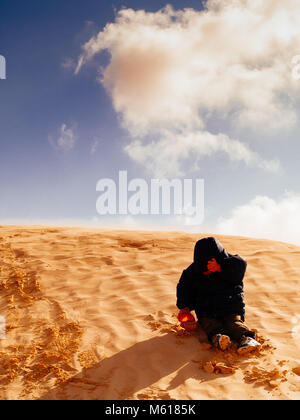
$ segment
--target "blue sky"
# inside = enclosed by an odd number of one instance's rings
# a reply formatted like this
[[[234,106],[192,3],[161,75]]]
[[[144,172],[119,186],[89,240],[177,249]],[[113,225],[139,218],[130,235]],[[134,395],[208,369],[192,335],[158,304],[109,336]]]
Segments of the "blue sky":
[[[290,59],[300,52],[294,35],[286,32],[287,23],[278,21],[278,32],[259,31],[258,37],[252,37],[249,55],[245,58],[242,52],[249,46],[246,29],[244,44],[238,45],[234,33],[236,26],[234,2],[226,0],[227,12],[218,0],[207,5],[205,18],[201,1],[145,1],[47,0],[1,0],[0,33],[0,54],[6,58],[8,79],[0,81],[0,223],[26,223],[53,222],[113,224],[145,226],[162,224],[166,228],[174,226],[185,229],[184,223],[150,217],[122,218],[100,218],[96,211],[96,183],[101,178],[117,179],[119,170],[128,170],[128,178],[142,178],[148,181],[155,176],[190,178],[203,178],[205,182],[205,221],[203,226],[193,228],[199,231],[208,229],[223,233],[257,236],[265,225],[262,236],[295,242],[294,236],[300,223],[296,220],[299,200],[298,137],[299,87],[281,68],[286,64],[286,72],[290,72]],[[185,108],[174,107],[169,121],[145,109],[145,134],[141,128],[138,108],[125,87],[127,72],[117,73],[113,64],[124,65],[124,55],[130,38],[134,51],[147,44],[144,57],[152,63],[156,58],[151,55],[157,46],[155,36],[162,36],[163,47],[160,52],[171,58],[172,65],[166,64],[167,88],[161,92],[162,103],[166,98],[172,103],[187,101]],[[248,11],[266,20],[260,26],[267,28],[271,18],[264,10],[251,7],[250,3],[238,11],[247,28]],[[206,62],[216,75],[225,63],[232,71],[215,78],[200,75]],[[148,83],[136,65],[135,70],[142,86],[141,93],[151,106],[156,102],[143,87]],[[97,39],[109,22],[113,24],[105,49]],[[156,23],[160,11],[167,3],[173,7],[173,12],[164,11],[163,33]],[[138,19],[145,20],[145,38],[134,37]],[[183,161],[176,145],[184,145],[187,138],[193,139],[185,146],[189,153]],[[281,41],[274,51],[269,49],[268,39],[278,36]],[[182,45],[182,61],[172,42],[173,35]],[[218,30],[212,36],[206,28],[218,19]],[[118,11],[132,9],[126,22],[124,16],[117,21]],[[87,42],[93,40],[97,52],[89,56]],[[253,220],[244,228],[253,213],[258,219],[258,231],[253,228]],[[279,66],[274,65],[274,57],[282,55],[283,47],[286,54]],[[104,68],[109,85],[99,81],[99,74]],[[261,44],[265,46],[264,61],[255,48]],[[281,13],[278,3],[270,15],[276,19]],[[84,60],[80,70],[74,74],[80,56]],[[179,117],[186,108],[188,123]],[[224,42],[223,26],[230,35]],[[192,122],[191,109],[197,116],[197,122]],[[140,55],[132,55],[142,67]],[[110,41],[120,29],[121,37]],[[183,13],[184,8],[190,8],[194,13]],[[281,230],[289,231],[286,237],[281,236]],[[153,68],[159,79],[161,71]],[[167,152],[175,148],[170,159]],[[277,225],[273,230],[268,220]],[[242,84],[246,76],[251,82]],[[160,114],[169,112],[166,106]],[[290,226],[294,216],[296,226]],[[191,85],[190,75],[196,79]],[[138,18],[138,11],[145,13]],[[213,91],[219,82],[219,90]],[[170,168],[165,172],[169,160]],[[173,77],[175,86],[170,85]]]
[[[80,52],[80,47],[96,30],[104,27],[107,22],[114,20],[115,10],[125,6],[139,8],[141,2],[100,1],[90,0],[83,2],[78,0],[60,1],[5,1],[1,2],[1,55],[5,56],[7,63],[7,80],[1,83],[0,99],[1,113],[0,118],[1,134],[0,177],[1,204],[0,219],[16,219],[21,221],[75,219],[89,220],[96,215],[95,206],[96,199],[95,184],[100,177],[115,177],[119,169],[130,167],[129,159],[123,156],[119,139],[125,134],[120,128],[110,100],[102,88],[96,83],[94,75],[75,77],[61,66],[66,57],[77,57]],[[78,143],[71,153],[62,153],[52,148],[48,140],[49,135],[55,137],[64,121],[69,126],[75,124],[78,134]],[[161,1],[156,1],[142,5],[148,10],[157,10],[166,4]],[[95,137],[100,139],[101,147],[92,157],[90,151]],[[194,6],[199,2],[191,1],[189,5]],[[93,22],[91,30],[87,22]]]

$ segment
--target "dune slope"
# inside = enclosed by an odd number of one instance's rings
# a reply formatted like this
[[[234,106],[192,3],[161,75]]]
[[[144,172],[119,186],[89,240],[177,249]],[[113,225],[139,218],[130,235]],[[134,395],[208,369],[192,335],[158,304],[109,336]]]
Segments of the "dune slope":
[[[191,235],[181,232],[118,231],[81,228],[59,228],[35,226],[0,226],[0,328],[5,329],[0,340],[0,399],[300,399],[300,247],[278,242],[226,236],[217,236],[230,253],[238,253],[249,262],[245,281],[246,323],[257,330],[264,347],[260,353],[245,357],[237,357],[234,347],[226,355],[210,348],[202,331],[187,335],[177,326],[175,290],[181,271],[191,262],[194,242],[205,235]],[[218,362],[230,369],[225,374],[216,368]]]

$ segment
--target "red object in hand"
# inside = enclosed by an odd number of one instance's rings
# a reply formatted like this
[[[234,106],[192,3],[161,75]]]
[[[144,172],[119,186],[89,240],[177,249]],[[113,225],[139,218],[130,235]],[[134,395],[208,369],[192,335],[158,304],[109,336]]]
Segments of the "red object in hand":
[[[207,265],[208,271],[207,271],[202,274],[207,275],[208,275],[212,273],[213,272],[219,272],[221,271],[221,267],[213,257],[211,260],[209,260]]]
[[[178,318],[179,322],[183,323],[184,322],[195,321],[195,319],[194,317],[189,310],[181,309],[178,315]]]

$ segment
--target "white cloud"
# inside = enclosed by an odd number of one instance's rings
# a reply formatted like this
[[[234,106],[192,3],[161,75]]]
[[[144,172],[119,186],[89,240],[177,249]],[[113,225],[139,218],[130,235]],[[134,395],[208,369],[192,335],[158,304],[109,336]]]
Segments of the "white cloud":
[[[74,128],[68,128],[66,124],[64,123],[60,126],[59,136],[55,142],[54,142],[52,138],[49,139],[51,143],[55,148],[63,150],[68,151],[74,148],[77,138]]]
[[[139,140],[134,141],[125,147],[126,151],[131,158],[148,168],[149,171],[157,177],[174,176],[179,176],[184,175],[182,165],[185,160],[189,159],[196,170],[199,159],[210,156],[215,153],[224,153],[232,161],[242,162],[250,167],[258,167],[271,172],[279,171],[280,165],[277,160],[265,160],[240,141],[233,140],[224,134],[214,135],[205,131],[197,133],[188,133],[180,135],[165,132],[160,140],[145,144]]]
[[[208,0],[205,12],[191,9],[174,10],[170,5],[154,13],[130,9],[119,10],[115,23],[107,24],[104,29],[85,44],[77,65],[76,73],[97,54],[107,49],[111,57],[109,64],[102,71],[100,80],[112,99],[114,107],[121,117],[122,125],[133,136],[142,140],[148,135],[156,135],[160,142],[164,142],[164,132],[197,134],[200,142],[207,137],[207,119],[213,115],[225,120],[235,127],[257,130],[276,130],[294,127],[298,120],[294,101],[299,92],[299,84],[291,76],[291,57],[300,52],[300,1],[293,0]],[[230,147],[237,147],[237,154],[241,149],[241,142],[233,142]],[[216,143],[215,151],[224,149],[222,141]],[[138,143],[133,143],[127,150],[132,151]]]
[[[96,137],[95,138],[94,136],[93,141],[91,145],[90,152],[93,156],[95,154],[97,150],[100,143],[100,139]]]
[[[215,231],[220,234],[236,235],[241,236],[246,236],[258,238],[264,238],[289,242],[300,246],[300,222],[299,218],[300,210],[300,194],[290,192],[285,194],[284,196],[276,200],[266,196],[257,196],[248,203],[235,208],[229,218],[221,218],[218,222]]]

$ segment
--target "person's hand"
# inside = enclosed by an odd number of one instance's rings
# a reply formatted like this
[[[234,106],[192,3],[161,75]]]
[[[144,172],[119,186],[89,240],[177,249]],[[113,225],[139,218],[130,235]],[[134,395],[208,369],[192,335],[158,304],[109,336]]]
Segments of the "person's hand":
[[[190,308],[185,308],[180,310],[178,315],[178,319],[181,323],[191,321],[195,321],[195,319],[193,315],[191,313],[189,309]]]
[[[221,271],[221,267],[220,264],[218,264],[216,260],[214,259],[216,258],[212,258],[212,259],[208,261],[207,268],[210,273],[213,272],[219,272]]]
[[[188,331],[192,331],[196,329],[197,327],[197,323],[192,313],[191,313],[189,308],[185,308],[180,310],[178,315],[178,319],[180,322],[180,326],[186,330]]]

